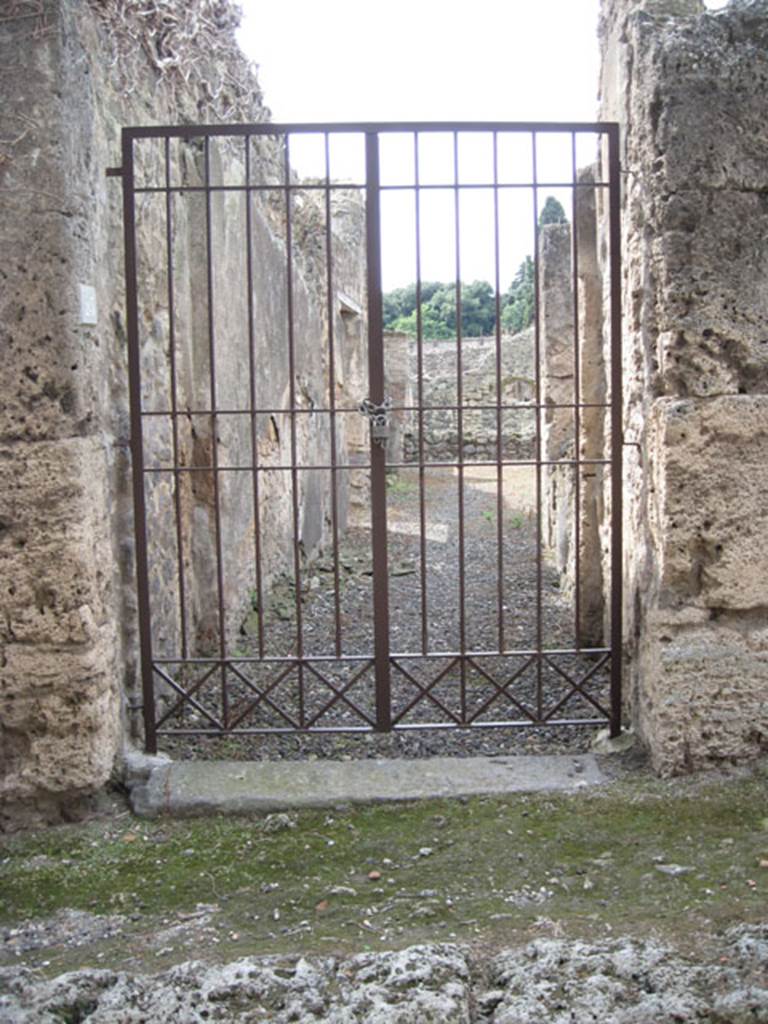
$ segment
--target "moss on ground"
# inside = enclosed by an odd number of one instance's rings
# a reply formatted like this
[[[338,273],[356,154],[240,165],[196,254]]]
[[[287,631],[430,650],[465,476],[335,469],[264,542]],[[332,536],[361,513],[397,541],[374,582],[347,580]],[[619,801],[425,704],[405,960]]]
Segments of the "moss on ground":
[[[613,933],[655,934],[692,949],[732,923],[766,918],[768,881],[768,769],[747,774],[679,784],[655,780],[625,781],[574,795],[536,795],[380,806],[291,815],[291,826],[270,831],[263,820],[223,818],[186,821],[139,821],[125,814],[79,826],[66,826],[8,839],[0,850],[0,924],[9,925],[67,908],[127,916],[123,935],[95,948],[29,952],[24,962],[45,963],[56,969],[91,962],[164,964],[198,955],[232,956],[283,951],[324,952],[396,947],[420,941],[449,939],[496,946],[520,942],[535,933],[593,936]],[[214,904],[209,930],[195,934],[193,925],[202,904]],[[186,920],[192,930],[158,946],[162,930]]]

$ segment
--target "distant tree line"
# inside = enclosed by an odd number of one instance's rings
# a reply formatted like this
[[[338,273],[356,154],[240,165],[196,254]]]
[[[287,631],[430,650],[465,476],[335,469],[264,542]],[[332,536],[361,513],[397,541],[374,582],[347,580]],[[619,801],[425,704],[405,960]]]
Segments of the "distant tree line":
[[[415,283],[383,295],[383,316],[385,328],[412,334],[417,334],[417,299],[420,298],[422,336],[429,339],[448,339],[456,336],[456,284],[422,281],[418,297]],[[535,301],[535,267],[532,257],[527,255],[520,265],[508,289],[500,297],[499,303],[502,331],[514,334],[528,327],[533,322]],[[486,336],[495,333],[497,311],[496,294],[494,289],[487,281],[475,281],[461,285],[461,319],[462,337]],[[539,225],[567,222],[563,206],[551,195],[546,201],[539,217]]]

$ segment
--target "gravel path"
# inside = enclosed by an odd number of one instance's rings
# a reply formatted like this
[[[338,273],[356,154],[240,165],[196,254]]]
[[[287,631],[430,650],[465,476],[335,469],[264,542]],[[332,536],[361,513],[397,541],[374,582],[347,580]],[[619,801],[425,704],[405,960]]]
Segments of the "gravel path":
[[[426,529],[424,574],[421,560],[419,479],[417,470],[402,470],[390,479],[388,493],[390,626],[391,652],[397,657],[392,670],[392,715],[400,726],[452,725],[457,719],[476,716],[477,724],[527,720],[526,711],[550,710],[570,694],[558,717],[596,718],[596,708],[573,691],[558,669],[577,679],[594,665],[595,658],[560,655],[542,669],[539,694],[537,665],[526,655],[477,655],[463,673],[451,652],[460,651],[462,628],[467,651],[499,651],[502,629],[505,650],[531,650],[537,643],[537,535],[534,468],[506,467],[502,483],[503,595],[498,585],[498,487],[495,466],[466,469],[461,509],[456,469],[429,470],[424,495]],[[243,715],[242,727],[287,728],[301,713],[324,728],[366,728],[376,719],[372,658],[374,629],[370,524],[361,516],[347,530],[340,549],[338,598],[332,552],[315,564],[303,579],[301,608],[304,649],[307,655],[337,657],[333,645],[337,635],[342,656],[359,656],[357,661],[330,660],[305,673],[302,694],[295,669],[280,678],[280,664],[253,665],[248,674],[257,688],[269,696],[254,708],[255,692],[238,679],[230,681],[230,712]],[[579,752],[587,748],[595,727],[555,726],[519,728],[451,729],[420,728],[391,733],[235,736],[223,738],[162,738],[162,749],[176,757],[265,759],[272,758],[470,755],[510,752]],[[295,590],[293,579],[286,577],[274,588],[264,614],[263,631],[266,657],[283,657],[296,651]],[[573,611],[560,592],[557,572],[543,559],[541,583],[541,633],[544,649],[573,647]],[[253,612],[237,654],[258,655],[258,612]],[[608,670],[597,670],[585,689],[607,710]],[[199,727],[204,718],[186,710],[183,724]],[[463,534],[464,579],[458,576]],[[209,702],[219,699],[214,687],[205,693]],[[408,657],[423,650],[422,644],[432,657]],[[517,673],[506,694],[498,690]]]

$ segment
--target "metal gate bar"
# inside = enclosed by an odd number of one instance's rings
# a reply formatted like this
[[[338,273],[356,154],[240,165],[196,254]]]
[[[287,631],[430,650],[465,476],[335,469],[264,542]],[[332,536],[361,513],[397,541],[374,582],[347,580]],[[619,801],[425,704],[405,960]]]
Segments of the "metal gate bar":
[[[542,677],[543,673],[543,659],[540,655],[543,649],[543,546],[541,509],[543,504],[542,461],[542,417],[543,411],[541,369],[542,360],[540,307],[541,295],[540,268],[540,248],[538,192],[534,187],[532,194],[534,245],[534,302],[536,313],[534,317],[534,360],[536,415],[536,504],[538,510],[536,532],[536,647],[539,656],[536,661],[536,699],[537,719],[541,720],[544,714]],[[536,132],[531,132],[533,182],[538,180]]]
[[[620,223],[621,203],[620,178],[619,128],[615,124],[608,135],[609,203],[609,249],[611,292],[611,440],[611,632],[611,703],[610,728],[612,738],[621,733],[622,696],[623,592],[623,414],[622,398],[623,378],[621,332],[621,242]]]
[[[621,725],[622,570],[622,455],[619,176],[618,126],[611,124],[458,123],[255,125],[128,128],[123,131],[122,164],[123,194],[138,600],[146,748],[156,750],[158,732],[181,735],[407,728],[609,723],[614,736]],[[338,417],[358,410],[336,399],[332,193],[355,190],[365,195],[369,400],[377,408],[387,398],[383,342],[381,196],[403,188],[413,192],[415,223],[416,323],[416,403],[398,405],[395,412],[413,415],[418,426],[418,461],[388,458],[384,446],[371,443],[369,456],[354,460],[339,453]],[[524,405],[536,418],[534,458],[507,457],[502,446],[505,412],[519,407],[502,399],[501,256],[500,195],[519,188],[531,192],[534,239],[534,401]],[[496,404],[464,404],[461,196],[473,189],[490,189],[493,197]],[[425,398],[422,257],[423,193],[452,188],[455,249],[456,401],[429,405]],[[544,400],[542,369],[539,191],[570,188],[574,339],[572,403]],[[577,199],[580,188],[607,192],[611,339],[610,402],[582,402],[579,326]],[[298,193],[323,192],[328,375],[327,404],[305,408],[298,403],[293,208]],[[248,388],[247,409],[220,399],[217,384],[217,283],[214,244],[214,196],[233,193],[244,197]],[[255,289],[259,268],[254,250],[254,201],[271,193],[282,197],[284,207],[288,409],[258,396]],[[208,408],[179,396],[179,328],[174,257],[176,198],[199,195],[204,203],[205,297],[209,385]],[[145,406],[142,373],[136,202],[161,197],[165,213],[168,344],[168,407]],[[359,653],[345,649],[340,562],[342,534],[338,501],[340,474],[370,472],[374,630],[372,650]],[[544,631],[543,473],[560,465],[573,473],[575,534],[574,647],[546,647]],[[536,628],[533,646],[508,645],[505,625],[504,476],[507,467],[532,467],[536,489],[535,588]],[[419,638],[413,649],[391,650],[386,473],[398,468],[418,474]],[[586,647],[581,642],[581,472],[587,466],[611,467],[610,644]],[[429,622],[427,470],[449,468],[457,472],[458,567],[458,649],[434,649]],[[477,650],[468,638],[467,605],[465,472],[475,465],[496,468],[495,642]],[[332,630],[324,653],[306,650],[302,602],[304,568],[300,548],[300,474],[327,473],[330,484],[330,541],[334,585]],[[268,650],[264,616],[267,585],[264,575],[263,479],[269,474],[289,475],[296,638],[292,653],[275,655]],[[232,473],[251,477],[255,600],[259,610],[256,642],[244,653],[231,646],[226,596],[224,493]],[[212,494],[217,655],[194,648],[189,619],[188,559],[193,555],[185,530],[184,493],[209,481]],[[178,606],[178,652],[154,648],[146,481],[170,479]],[[413,135],[413,180],[406,185],[381,183],[379,141],[392,133]],[[354,183],[332,181],[330,137],[351,133],[365,138],[365,181]],[[443,185],[421,179],[420,138],[434,132],[451,136],[453,181]],[[466,181],[461,179],[459,141],[466,132],[492,135],[492,181]],[[553,133],[571,136],[570,181],[539,181],[537,139]],[[325,175],[320,182],[298,181],[290,164],[290,139],[304,134],[322,135]],[[573,458],[551,459],[542,450],[544,412],[572,408],[575,437]],[[516,133],[531,138],[531,180],[500,181],[498,137]],[[466,459],[465,411],[491,411],[496,423],[495,459]],[[458,447],[455,461],[430,458],[425,445],[426,414],[445,412],[456,416]],[[582,410],[610,408],[610,458],[581,458]],[[579,183],[576,138],[581,132],[605,140],[608,180]],[[243,142],[245,177],[241,185],[213,179],[211,145],[217,139]],[[261,462],[258,431],[265,417],[288,417],[290,461]],[[328,416],[329,459],[303,459],[298,438],[299,422],[314,415]],[[203,183],[178,182],[173,177],[171,143],[202,143]],[[248,417],[250,461],[221,462],[219,449],[221,425]],[[264,137],[275,139],[283,159],[281,182],[254,181],[253,145]],[[181,431],[198,419],[210,423],[210,461],[199,465],[184,455]],[[136,146],[153,139],[162,142],[160,183],[136,183]],[[145,458],[144,425],[170,420],[170,463]],[[373,716],[350,695],[372,669],[376,710]],[[555,718],[575,694],[594,707],[597,717]],[[534,710],[509,689],[533,668],[535,672]],[[611,706],[607,709],[587,686],[609,669]],[[545,680],[561,677],[569,689],[553,706],[546,707]],[[365,724],[325,724],[324,717],[343,704]],[[416,692],[398,708],[393,707],[393,671]],[[404,720],[416,706],[430,704],[444,717],[440,722]],[[523,717],[479,720],[501,698]],[[458,672],[457,711],[435,691]],[[469,674],[489,690],[474,710],[468,704]],[[277,692],[296,671],[296,707],[282,702]],[[247,723],[248,717],[267,708],[278,718],[269,725]],[[586,671],[566,671],[560,658],[589,658]],[[325,687],[326,699],[309,707],[311,685]],[[481,660],[507,659],[500,679]],[[172,720],[192,708],[199,719],[193,726]],[[437,675],[426,679],[413,664],[435,664]],[[269,680],[248,673],[271,665],[278,674]],[[219,703],[213,711],[207,686],[217,680]],[[158,706],[156,680],[166,688],[165,709]],[[343,678],[333,673],[346,664],[353,673]]]
[[[497,598],[498,644],[499,650],[505,650],[504,613],[505,588],[504,583],[504,537],[503,533],[504,509],[504,470],[501,447],[502,429],[502,402],[497,400],[496,415],[496,434],[497,438],[496,455],[497,487],[496,491],[497,547]],[[498,134],[493,134],[493,204],[494,250],[495,326],[495,371],[496,393],[499,399],[502,393],[502,344],[500,256],[500,229],[498,155]]]
[[[250,423],[254,520],[254,554],[256,593],[258,607],[264,607],[264,588],[262,572],[261,539],[261,511],[259,469],[259,456],[257,436],[258,428],[256,410],[257,406],[256,385],[257,366],[254,319],[255,315],[253,294],[254,284],[254,264],[252,210],[251,195],[246,191],[245,203],[246,209],[246,262],[247,284],[248,350]],[[248,186],[251,181],[251,150],[250,137],[246,135],[245,146],[245,181]],[[258,656],[263,659],[265,653],[263,616],[258,617],[257,628]]]
[[[580,474],[581,450],[581,412],[580,407],[581,393],[579,335],[579,290],[577,286],[572,289],[573,293],[574,348],[573,361],[573,372],[574,420],[576,469],[574,475],[575,501],[574,534],[575,579],[580,580],[581,542],[581,517],[578,510],[581,506],[581,478]],[[571,234],[572,280],[578,283],[579,259],[579,244],[577,225],[577,194],[574,188],[571,199],[571,222],[573,226]],[[581,597],[580,588],[577,584],[574,594],[574,637],[576,649],[581,647]],[[578,171],[576,149],[576,137],[571,137],[571,171],[573,182],[577,181]]]
[[[386,470],[386,452],[383,445],[371,444],[371,488],[375,667],[377,719],[377,728],[384,730],[391,728],[389,637],[389,617]],[[370,400],[376,406],[382,406],[385,399],[385,376],[383,347],[381,341],[383,334],[380,193],[378,135],[372,131],[365,134],[366,156],[366,242],[369,342],[368,347]]]
[[[461,723],[467,720],[466,675],[466,605],[465,540],[464,475],[464,400],[463,391],[461,251],[458,133],[453,131],[453,174],[454,182],[453,195],[454,217],[456,299],[456,351],[458,460],[458,518],[459,606],[460,677]]]
[[[331,472],[332,532],[334,591],[334,652],[338,658],[342,652],[340,577],[339,552],[340,535],[339,531],[338,486],[336,423],[336,398],[335,391],[336,369],[333,317],[328,318],[328,340],[329,362],[328,380]],[[332,231],[331,191],[327,189],[325,193],[325,239],[327,262],[327,297],[328,309],[332,308],[333,300]],[[324,139],[324,156],[326,181],[331,182],[331,167],[329,137],[326,132]]]

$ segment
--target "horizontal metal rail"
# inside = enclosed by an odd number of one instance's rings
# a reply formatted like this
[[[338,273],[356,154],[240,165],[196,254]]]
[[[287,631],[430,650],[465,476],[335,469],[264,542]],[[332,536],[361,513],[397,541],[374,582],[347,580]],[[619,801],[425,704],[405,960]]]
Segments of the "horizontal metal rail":
[[[256,136],[285,136],[305,134],[349,134],[374,135],[440,132],[448,134],[508,132],[518,134],[530,133],[589,134],[609,137],[614,134],[618,137],[618,124],[602,122],[548,122],[508,121],[486,122],[477,121],[463,122],[403,121],[405,122],[283,123],[226,124],[128,127],[123,129],[123,137],[129,140],[160,138],[194,139],[198,138]]]

